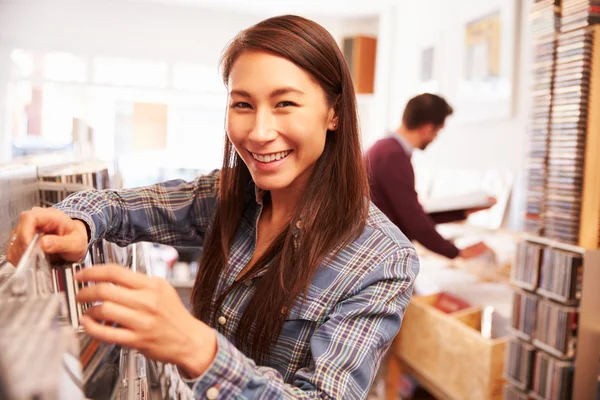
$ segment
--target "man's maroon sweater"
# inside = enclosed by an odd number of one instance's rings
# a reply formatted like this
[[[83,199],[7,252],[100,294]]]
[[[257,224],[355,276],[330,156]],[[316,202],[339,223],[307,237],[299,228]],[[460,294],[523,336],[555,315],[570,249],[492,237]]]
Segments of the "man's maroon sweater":
[[[377,141],[364,156],[369,176],[372,200],[375,205],[411,240],[415,240],[430,250],[449,258],[456,258],[459,254],[459,249],[440,235],[435,228],[436,223],[450,222],[465,219],[466,215],[464,211],[427,214],[418,201],[418,197],[415,187],[415,177],[409,154],[395,138],[391,137]]]

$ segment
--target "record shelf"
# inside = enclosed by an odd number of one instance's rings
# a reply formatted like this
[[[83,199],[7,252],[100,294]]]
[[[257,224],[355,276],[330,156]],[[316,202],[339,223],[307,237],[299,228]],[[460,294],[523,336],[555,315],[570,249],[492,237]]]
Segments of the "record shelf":
[[[597,286],[600,281],[600,250],[589,250],[543,237],[526,235],[519,244],[516,258],[511,273],[511,284],[515,287],[512,320],[513,334],[507,347],[507,359],[505,365],[505,377],[507,381],[504,390],[504,399],[597,399],[600,382],[597,375],[600,364],[600,291]]]
[[[589,249],[599,248],[600,239],[600,135],[600,100],[600,27],[593,24],[598,23],[598,2],[582,0],[556,0],[541,0],[534,3],[531,17],[534,54],[532,77],[533,81],[530,129],[530,149],[528,157],[527,212],[524,226],[527,232]]]

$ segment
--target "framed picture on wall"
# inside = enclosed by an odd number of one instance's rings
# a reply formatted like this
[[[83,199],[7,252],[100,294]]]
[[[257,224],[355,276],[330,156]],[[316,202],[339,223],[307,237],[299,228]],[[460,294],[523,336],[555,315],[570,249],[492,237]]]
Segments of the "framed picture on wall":
[[[506,119],[514,115],[515,96],[517,91],[516,84],[516,69],[519,51],[519,20],[520,0],[485,0],[487,1],[470,2],[471,7],[461,9],[458,23],[462,28],[459,58],[459,73],[455,96],[457,108],[457,115],[463,121],[484,121]]]
[[[421,52],[420,68],[419,91],[421,93],[427,92],[432,93],[437,93],[439,90],[439,84],[436,77],[435,70],[435,46],[430,45],[423,48]]]

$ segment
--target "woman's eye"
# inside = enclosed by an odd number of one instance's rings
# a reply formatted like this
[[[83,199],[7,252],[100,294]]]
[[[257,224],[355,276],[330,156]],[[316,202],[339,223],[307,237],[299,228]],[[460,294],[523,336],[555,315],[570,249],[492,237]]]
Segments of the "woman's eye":
[[[250,104],[245,102],[237,102],[232,105],[232,108],[238,108],[247,109],[252,108]]]
[[[296,104],[292,102],[288,101],[282,101],[277,104],[276,108],[286,107],[295,106]]]

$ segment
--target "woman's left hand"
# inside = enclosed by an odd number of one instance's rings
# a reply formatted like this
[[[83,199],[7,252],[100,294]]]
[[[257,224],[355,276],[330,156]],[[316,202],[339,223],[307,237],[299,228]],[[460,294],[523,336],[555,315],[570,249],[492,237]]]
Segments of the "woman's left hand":
[[[81,322],[86,332],[91,336],[103,341],[117,344],[136,349],[146,356],[154,360],[178,365],[191,377],[200,376],[212,363],[217,351],[217,340],[215,331],[191,315],[184,306],[175,290],[166,280],[132,272],[130,269],[116,265],[103,265],[85,269],[77,274],[76,279],[81,282],[96,282],[94,286],[82,288],[77,297],[78,302],[103,302],[101,304],[88,309]],[[103,325],[98,321],[108,321],[116,323],[118,327]]]

